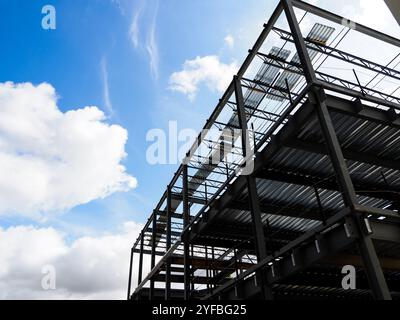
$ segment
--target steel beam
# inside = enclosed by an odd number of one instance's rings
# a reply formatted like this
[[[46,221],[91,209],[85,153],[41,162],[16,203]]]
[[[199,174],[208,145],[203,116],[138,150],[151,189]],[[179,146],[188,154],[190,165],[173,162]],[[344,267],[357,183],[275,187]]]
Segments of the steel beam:
[[[312,172],[295,172],[285,171],[284,166],[278,169],[280,170],[268,169],[257,174],[257,178],[302,186],[306,186],[312,188],[316,186],[322,189],[340,192],[341,188],[335,180],[333,176],[332,178],[321,176],[316,176],[316,174]],[[367,196],[367,197],[384,199],[389,201],[393,201],[393,195],[397,195],[400,191],[400,188],[395,188],[380,184],[375,184],[371,186],[364,180],[359,179],[353,180],[353,184],[358,195]],[[285,216],[286,215],[290,215],[291,212],[299,214],[303,210],[309,211],[303,218],[309,217],[315,220],[321,220],[321,217],[315,216],[315,212],[310,207],[309,209],[300,207],[298,210],[287,210],[288,214],[285,214],[285,210],[282,210],[281,215]],[[299,141],[295,139],[291,143],[285,144],[291,148],[295,148],[299,150],[305,150],[304,145],[302,147]],[[307,148],[306,151],[311,152],[317,152],[312,149]],[[319,154],[327,154],[325,148],[321,148],[324,150]],[[343,155],[347,155],[345,151]],[[294,143],[299,142],[297,145]]]
[[[400,170],[400,165],[399,161],[387,158],[383,158],[372,154],[367,154],[362,152],[346,149],[341,150],[345,159],[351,160],[356,162],[365,163],[374,166],[378,166],[382,167],[396,170]],[[313,143],[295,138],[293,138],[284,145],[291,148],[321,155],[326,155],[327,151],[324,145]]]
[[[260,209],[263,216],[268,214],[284,216],[289,217],[298,217],[300,214],[302,218],[312,220],[320,221],[321,217],[317,208],[298,208],[294,207],[289,204],[272,205],[267,201],[261,201],[260,204]],[[249,211],[249,207],[247,202],[242,201],[234,201],[227,205],[227,208],[234,210],[238,210]],[[266,178],[261,171],[261,173],[257,173],[256,177],[262,179]],[[277,181],[283,181],[281,180],[277,179]],[[276,176],[278,178],[278,172]]]
[[[149,255],[151,256],[152,252],[151,248],[150,250],[144,249],[142,254]],[[156,251],[155,254],[157,256],[161,256],[161,257],[165,255],[165,251]],[[134,249],[134,253],[140,253],[140,250],[138,249]]]
[[[337,112],[365,120],[379,123],[393,128],[400,129],[400,121],[394,120],[390,116],[389,112],[378,108],[369,106],[362,103],[359,99],[353,100],[346,99],[336,96],[331,95],[327,95],[326,101],[329,109],[331,111]]]
[[[293,0],[293,5],[300,9],[301,9],[338,24],[343,24],[344,22],[349,23],[349,20],[346,18],[323,9],[302,1],[297,0]],[[396,38],[370,28],[359,23],[353,22],[352,24],[355,30],[373,38],[386,42],[395,46],[400,47],[400,40]]]
[[[316,42],[303,38],[306,43],[307,50],[315,51],[323,54],[330,57],[335,58],[340,60],[375,72],[395,79],[400,80],[400,72],[387,66],[381,65],[377,63],[362,58],[349,53],[327,45]],[[273,28],[273,30],[279,34],[283,40],[293,42],[292,38],[290,33],[278,28]]]
[[[362,87],[363,93],[353,89],[355,87],[359,87],[359,85],[353,82],[340,78],[336,77],[331,74],[327,74],[316,70],[317,80],[316,78],[315,83],[327,89],[342,94],[361,99],[384,106],[398,110],[400,109],[400,98],[392,95],[386,94],[384,92],[373,89],[369,87]],[[301,67],[297,63],[281,60],[275,57],[271,58],[259,52],[258,55],[263,56],[270,59],[263,62],[266,64],[280,69],[283,71],[287,71],[294,74],[303,75]]]

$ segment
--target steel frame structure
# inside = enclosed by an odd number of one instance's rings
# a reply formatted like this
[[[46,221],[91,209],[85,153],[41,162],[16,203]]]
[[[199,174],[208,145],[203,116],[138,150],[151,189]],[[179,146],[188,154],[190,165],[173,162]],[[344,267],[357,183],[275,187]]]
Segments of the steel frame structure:
[[[396,152],[400,135],[400,98],[355,82],[317,71],[310,56],[310,52],[337,59],[395,80],[400,79],[400,71],[359,57],[323,43],[315,42],[303,36],[295,12],[296,8],[339,25],[345,18],[298,0],[281,0],[247,57],[205,125],[203,129],[241,129],[243,133],[238,136],[211,138],[201,133],[170,182],[131,250],[127,299],[217,299],[344,298],[372,298],[386,300],[400,297],[400,178],[400,154]],[[260,50],[271,32],[276,33],[285,41],[295,45],[297,61],[289,61],[280,54],[265,54]],[[360,289],[345,291],[339,286],[340,267],[346,264],[357,266]],[[257,56],[265,67],[278,69],[271,82],[256,76],[253,81],[244,75]],[[400,49],[400,40],[353,22],[356,31]],[[263,109],[260,102],[266,97],[284,102],[284,107],[276,111]],[[286,86],[279,85],[277,79],[284,74],[297,75],[297,91],[285,77]],[[138,255],[138,285],[132,293],[134,254]],[[367,142],[372,144],[371,151],[365,152],[363,137],[372,131],[380,131]],[[286,17],[289,32],[274,26],[282,14]],[[150,255],[150,272],[143,278],[144,255]],[[253,170],[250,175],[241,175],[243,163],[252,162]],[[216,163],[210,163],[211,156],[222,150],[223,154]],[[198,151],[202,145],[212,150],[207,155]],[[248,145],[253,142],[253,154],[248,156]],[[231,110],[231,118],[223,117],[225,110]],[[358,175],[359,167],[365,171],[365,175]],[[345,124],[354,128],[349,134]],[[378,139],[381,134],[388,140]],[[226,153],[232,154],[230,162]]]

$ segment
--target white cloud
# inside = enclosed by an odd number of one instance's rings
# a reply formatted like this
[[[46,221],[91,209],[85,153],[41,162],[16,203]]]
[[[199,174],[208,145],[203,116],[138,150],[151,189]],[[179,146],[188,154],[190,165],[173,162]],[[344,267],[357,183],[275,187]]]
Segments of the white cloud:
[[[142,226],[133,222],[124,223],[120,233],[93,237],[82,237],[68,244],[65,239],[64,235],[53,228],[38,228],[30,226],[19,226],[6,229],[0,228],[0,299],[125,299],[128,279],[130,247],[141,230]],[[43,290],[41,285],[43,276],[42,269],[45,265],[54,266],[56,273],[56,290]],[[132,288],[136,287],[137,271],[137,266],[133,270],[133,283]],[[149,262],[146,257],[144,271],[148,272]],[[137,256],[133,262],[137,263]]]
[[[55,89],[50,85],[45,83],[35,86],[29,83],[19,84],[8,83],[0,83],[0,169],[0,214],[5,215],[19,214],[38,219],[45,219],[47,214],[70,209],[77,205],[87,203],[95,199],[105,197],[113,192],[126,191],[136,186],[136,179],[128,174],[125,168],[120,162],[126,155],[124,148],[127,138],[127,131],[118,125],[108,125],[105,121],[104,113],[96,107],[89,107],[63,112],[58,109]]]
[[[180,92],[188,96],[190,100],[194,100],[200,84],[205,83],[210,90],[214,91],[223,92],[231,81],[233,76],[237,71],[238,67],[236,62],[234,62],[227,64],[220,62],[219,57],[211,55],[212,56],[197,57],[192,60],[186,60],[183,66],[183,70],[178,72],[173,73],[170,77],[170,88],[171,90]]]
[[[231,50],[234,46],[234,41],[235,43],[233,36],[229,34],[224,38],[225,45],[226,44]]]
[[[103,96],[104,104],[106,108],[108,113],[111,115],[113,114],[113,107],[110,96],[109,89],[109,81],[108,70],[107,61],[105,57],[104,56],[101,60],[100,65],[102,78],[103,86]]]

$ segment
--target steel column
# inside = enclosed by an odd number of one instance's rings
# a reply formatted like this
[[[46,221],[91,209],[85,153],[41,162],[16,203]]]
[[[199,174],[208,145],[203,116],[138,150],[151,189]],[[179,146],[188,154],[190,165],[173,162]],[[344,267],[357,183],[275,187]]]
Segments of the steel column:
[[[138,285],[142,282],[143,272],[143,260],[144,242],[144,234],[143,229],[140,235],[140,246],[139,259],[138,276]]]
[[[374,297],[379,300],[383,299],[390,300],[391,298],[378,257],[371,238],[366,229],[363,215],[355,210],[355,206],[358,205],[358,201],[351,178],[348,171],[346,163],[329,114],[326,104],[326,100],[321,100],[317,97],[317,111],[319,120],[329,151],[330,157],[332,162],[341,187],[344,201],[347,207],[351,208],[353,216],[359,231],[358,247],[363,260],[364,265]]]
[[[264,226],[262,220],[260,206],[258,197],[255,177],[248,175],[246,176],[250,210],[251,214],[253,231],[254,232],[256,253],[258,262],[267,257],[266,241],[264,231]],[[235,96],[239,121],[239,125],[242,131],[241,140],[242,138],[242,144],[243,156],[246,160],[247,154],[247,148],[250,147],[244,103],[243,93],[240,80],[236,75],[234,79]],[[262,270],[256,274],[258,284],[259,284],[265,298],[272,299],[272,291],[265,283],[265,281]],[[253,161],[251,158],[249,161]]]
[[[152,241],[151,260],[151,270],[153,270],[155,266],[155,261],[156,253],[155,255],[156,247],[156,234],[157,222],[157,218],[156,211],[153,211],[152,230]],[[149,299],[152,300],[154,299],[154,279],[153,276],[150,280],[150,286]]]
[[[184,244],[184,299],[189,301],[190,295],[190,268],[189,245],[187,237],[187,234],[184,234],[182,240]],[[183,195],[183,226],[184,230],[189,224],[190,220],[189,206],[188,195],[188,168],[185,164],[182,169],[182,189]]]
[[[366,229],[363,215],[355,210],[355,206],[359,204],[350,175],[338,140],[325,101],[319,101],[317,107],[318,117],[329,151],[332,162],[337,176],[342,189],[343,198],[346,206],[352,209],[353,216],[359,231],[358,247],[360,252],[372,291],[375,299],[384,300],[391,300],[390,293],[374,246],[371,238]]]
[[[359,234],[358,245],[360,253],[362,257],[371,288],[376,299],[391,299],[391,297],[385,280],[384,275],[379,263],[379,259],[377,255],[370,236],[367,232],[366,229],[363,215],[357,211],[355,207],[359,204],[349,172],[338,140],[334,128],[326,103],[326,97],[323,89],[314,88],[314,91],[310,94],[310,98],[315,102],[319,121],[328,149],[329,154],[337,177],[340,185],[344,201],[346,206],[352,209],[352,215],[358,228]]]
[[[264,229],[261,217],[261,212],[257,194],[257,189],[256,185],[255,178],[249,175],[247,177],[247,187],[249,194],[250,209],[252,217],[252,223],[254,231],[257,257],[259,261],[267,256],[267,252],[266,248],[265,241]],[[235,76],[234,79],[235,94],[237,107],[237,111],[239,120],[239,125],[242,130],[242,141],[243,157],[246,158],[247,154],[246,148],[250,145],[249,140],[247,128],[247,122],[245,112],[243,94],[241,84],[239,78]]]
[[[127,296],[127,300],[130,300],[131,287],[132,277],[133,258],[134,251],[132,247],[131,249],[130,260],[129,272],[128,287]]]
[[[322,132],[323,133],[328,150],[334,169],[341,187],[341,190],[345,205],[353,210],[358,203],[358,200],[354,188],[342,151],[341,147],[336,135],[326,103],[326,97],[323,89],[319,90],[315,88],[314,92],[309,94],[315,98],[316,109]]]
[[[171,244],[171,235],[172,227],[171,223],[172,207],[171,203],[172,201],[171,192],[171,188],[169,185],[167,188],[167,211],[166,216],[167,214],[166,224],[167,222],[166,231],[166,251],[170,250]],[[165,300],[169,300],[170,299],[171,289],[171,262],[169,258],[166,259],[165,281]]]

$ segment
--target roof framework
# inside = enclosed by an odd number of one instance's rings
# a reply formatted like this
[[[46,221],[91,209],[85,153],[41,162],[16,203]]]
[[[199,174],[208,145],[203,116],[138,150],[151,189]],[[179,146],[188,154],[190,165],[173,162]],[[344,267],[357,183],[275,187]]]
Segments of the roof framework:
[[[400,54],[400,40],[301,1],[281,0],[242,65],[172,179],[132,248],[127,299],[302,299],[311,298],[397,299],[400,295],[400,117],[400,97],[396,94],[400,84],[400,71],[394,65],[398,56],[389,63],[378,62],[351,52],[351,45],[339,46],[350,33],[376,41]],[[341,286],[341,267],[351,264],[357,269],[357,290],[344,290]],[[138,276],[136,289],[131,292],[133,277],[134,257],[138,257]],[[304,17],[314,19],[308,30],[302,24]],[[150,271],[144,275],[146,255],[150,258]],[[392,87],[385,84],[385,90],[378,86],[388,80]]]

